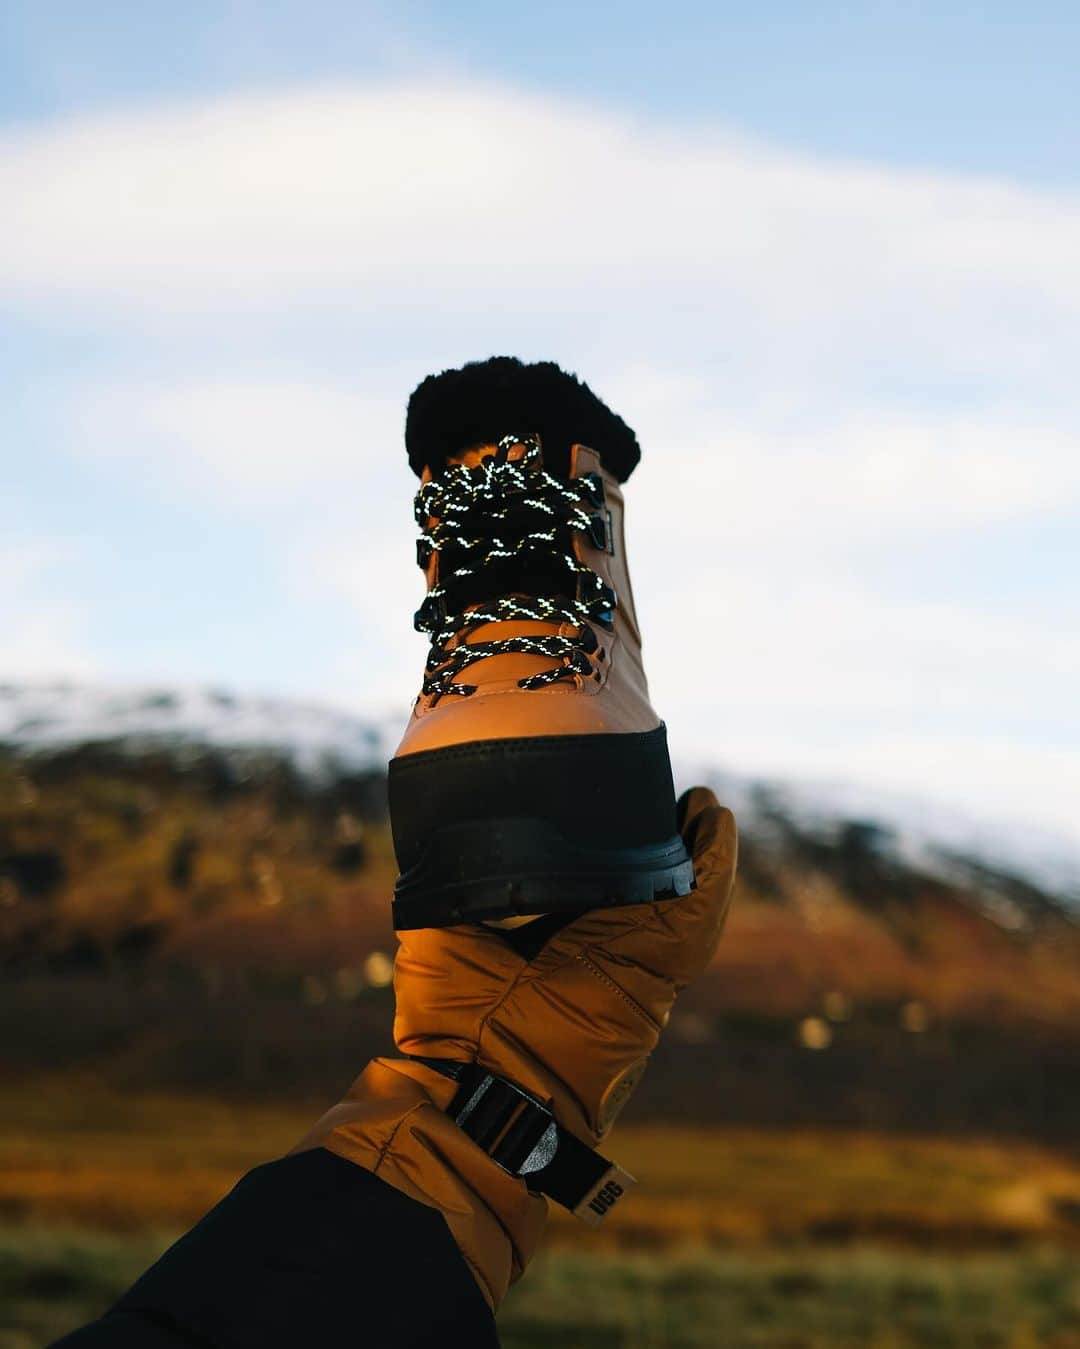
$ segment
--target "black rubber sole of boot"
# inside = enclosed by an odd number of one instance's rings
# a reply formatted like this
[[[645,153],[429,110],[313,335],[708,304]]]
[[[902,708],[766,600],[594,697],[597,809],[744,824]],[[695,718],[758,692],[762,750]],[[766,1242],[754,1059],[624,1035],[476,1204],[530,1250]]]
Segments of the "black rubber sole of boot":
[[[693,888],[693,867],[675,827],[675,802],[664,726],[652,732],[620,735],[551,736],[476,742],[401,757],[391,762],[389,776],[391,822],[399,870],[393,907],[395,928],[404,929],[639,903],[686,894]]]

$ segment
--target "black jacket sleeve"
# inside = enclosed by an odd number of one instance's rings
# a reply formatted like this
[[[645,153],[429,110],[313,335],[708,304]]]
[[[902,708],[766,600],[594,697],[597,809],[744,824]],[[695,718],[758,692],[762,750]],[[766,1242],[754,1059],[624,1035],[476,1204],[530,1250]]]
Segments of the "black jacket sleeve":
[[[440,1213],[327,1150],[317,1148],[256,1168],[148,1270],[104,1317],[56,1342],[52,1349],[312,1349],[449,1349],[461,1343],[476,1349],[499,1349],[493,1317]]]

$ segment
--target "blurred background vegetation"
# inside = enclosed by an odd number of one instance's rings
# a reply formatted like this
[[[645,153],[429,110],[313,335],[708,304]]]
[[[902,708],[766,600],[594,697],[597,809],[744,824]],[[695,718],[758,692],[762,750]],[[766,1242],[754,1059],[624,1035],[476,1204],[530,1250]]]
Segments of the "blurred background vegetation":
[[[964,884],[921,872],[882,844],[877,825],[855,821],[819,834],[776,809],[744,836],[739,889],[721,953],[707,978],[687,993],[610,1147],[643,1185],[598,1237],[556,1211],[545,1256],[505,1309],[506,1345],[658,1346],[665,1345],[1075,1345],[1080,1343],[1080,1165],[1076,1128],[1080,1104],[1080,932],[1071,903],[1023,879],[969,866]],[[172,1236],[196,1219],[249,1167],[286,1150],[374,1053],[391,1051],[393,935],[387,906],[394,874],[380,767],[310,774],[280,750],[93,740],[31,751],[11,743],[0,758],[0,1293],[2,1349],[28,1349],[101,1309]]]

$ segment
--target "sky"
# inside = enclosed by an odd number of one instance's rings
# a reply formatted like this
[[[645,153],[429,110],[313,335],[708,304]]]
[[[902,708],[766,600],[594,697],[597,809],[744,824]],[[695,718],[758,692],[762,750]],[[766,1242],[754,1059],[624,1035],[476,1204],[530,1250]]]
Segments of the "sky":
[[[652,690],[677,755],[745,772],[861,782],[1080,837],[1080,455],[1076,357],[1080,328],[1080,10],[1068,4],[857,3],[669,4],[201,3],[183,5],[7,0],[0,8],[0,447],[0,677],[194,683],[314,699],[365,714],[407,709],[427,648],[410,624],[420,593],[402,429],[407,394],[427,373],[496,353],[555,360],[585,380],[638,431],[644,460],[627,487],[630,556]]]

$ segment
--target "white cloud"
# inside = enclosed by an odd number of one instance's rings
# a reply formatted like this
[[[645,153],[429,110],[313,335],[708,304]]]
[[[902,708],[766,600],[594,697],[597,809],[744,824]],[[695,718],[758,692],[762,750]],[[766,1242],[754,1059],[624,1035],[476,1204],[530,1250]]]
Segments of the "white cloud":
[[[645,444],[657,446],[657,452],[642,459],[641,478],[648,477],[650,504],[655,508],[659,496],[669,511],[677,511],[690,482],[695,496],[720,506],[720,538],[783,545],[785,537],[819,541],[840,536],[847,542],[880,535],[883,528],[912,534],[979,529],[1004,521],[1062,516],[1080,506],[1080,433],[1018,418],[1010,421],[944,412],[913,415],[888,408],[858,408],[835,419],[804,417],[798,425],[778,425],[768,411],[733,419],[722,406],[700,400],[690,412],[672,404],[667,415],[654,404],[636,424]],[[636,402],[629,381],[618,407]]]
[[[974,816],[1002,821],[1003,837],[1009,837],[1009,827],[1021,824],[1051,831],[1059,837],[1080,844],[1080,829],[1076,820],[1077,754],[1075,745],[1026,745],[1009,736],[898,733],[887,727],[853,744],[824,745],[816,740],[807,745],[795,738],[763,735],[757,727],[750,735],[735,729],[729,740],[729,755],[724,765],[763,776],[824,780],[833,774],[838,782],[856,783],[887,792],[903,792],[924,803],[928,824],[932,824],[933,805],[940,802],[944,818],[959,803]],[[681,758],[692,777],[704,757],[691,746],[684,746]],[[858,793],[847,793],[856,810]]]
[[[47,675],[89,676],[99,672],[100,664],[89,637],[86,614],[73,595],[69,582],[70,570],[77,562],[70,548],[61,541],[40,537],[32,539],[9,540],[0,545],[0,622],[4,635],[0,679]]]
[[[1073,368],[1080,331],[1080,197],[990,182],[814,160],[713,131],[657,126],[590,105],[500,87],[437,83],[221,99],[7,133],[0,151],[0,294],[46,321],[68,310],[100,332],[195,334],[172,378],[149,380],[119,371],[66,395],[66,440],[89,462],[170,498],[180,491],[205,527],[222,514],[274,533],[292,596],[346,596],[361,635],[342,633],[326,665],[328,685],[384,705],[415,688],[424,648],[408,629],[421,584],[409,561],[411,480],[401,446],[400,375],[506,348],[575,366],[638,429],[646,455],[628,490],[632,560],[655,694],[677,743],[753,768],[839,774],[1059,817],[1077,752],[1066,743],[1080,670],[1075,624],[1045,625],[979,578],[938,576],[918,595],[880,580],[880,558],[917,559],[927,545],[961,538],[973,549],[1011,529],[1057,528],[1080,508],[1080,419]],[[243,354],[270,314],[271,348],[299,315],[328,335],[305,367],[336,370],[344,330],[356,384],[276,374]],[[1045,583],[1064,613],[1076,583],[1059,565]],[[292,369],[296,351],[281,345],[272,370]],[[1062,749],[1048,742],[1043,723],[1061,726]],[[194,358],[201,333],[216,354]]]
[[[837,267],[896,292],[909,274],[926,268],[943,289],[985,278],[1075,301],[1080,295],[1080,274],[1073,243],[1080,207],[1075,200],[992,183],[820,163],[706,131],[656,128],[593,106],[497,86],[401,86],[224,99],[8,134],[0,148],[3,195],[17,207],[5,218],[4,279],[15,288],[127,292],[141,304],[157,306],[192,279],[208,288],[188,299],[220,304],[209,284],[224,280],[228,298],[345,282],[380,286],[425,263],[437,265],[452,289],[463,268],[481,274],[527,262],[537,290],[549,284],[555,266],[566,287],[597,275],[623,283],[646,267],[648,278],[703,280],[773,277],[770,288],[782,304],[793,288],[810,296],[829,286]]]
[[[660,390],[643,389],[640,375],[615,374],[604,385],[615,406],[645,413],[633,418],[647,450],[635,484],[647,477],[651,514],[678,510],[692,479],[696,497],[725,502],[724,535],[733,542],[760,541],[766,523],[773,538],[821,539],[840,529],[847,539],[892,528],[914,531],[977,529],[996,522],[1061,514],[1080,506],[1080,435],[1034,421],[1003,422],[947,412],[920,416],[862,407],[835,421],[809,420],[797,427],[776,426],[768,415],[736,417],[701,392],[688,410],[677,380],[662,381]],[[151,472],[231,504],[294,501],[306,486],[315,493],[397,491],[403,501],[411,482],[401,445],[404,419],[402,405],[373,390],[349,389],[330,383],[218,377],[162,383],[97,385],[71,391],[67,402],[67,438],[82,456],[136,459]]]
[[[316,295],[352,310],[420,293],[432,304],[528,305],[558,313],[568,303],[602,326],[606,312],[673,315],[716,352],[735,328],[754,335],[760,358],[801,349],[805,368],[900,347],[943,370],[1011,358],[1032,378],[1061,377],[1067,361],[1058,344],[1080,308],[1079,202],[1074,195],[1041,193],[999,183],[815,161],[705,129],[658,127],[590,105],[492,85],[442,83],[228,98],[9,132],[0,143],[0,197],[10,205],[0,224],[0,291],[25,300],[92,301],[114,313],[222,312],[250,306],[283,308]]]
[[[259,507],[296,501],[308,492],[332,498],[345,485],[355,493],[386,470],[408,479],[400,448],[403,410],[385,398],[325,384],[308,384],[293,380],[203,378],[144,384],[93,385],[72,390],[65,406],[66,437],[82,458],[123,460],[158,479],[183,487],[211,505]]]
[[[173,496],[182,491],[195,528],[216,516],[257,526],[274,538],[281,566],[269,585],[302,602],[315,596],[341,596],[357,621],[349,639],[361,653],[351,654],[345,641],[318,691],[354,706],[359,689],[362,707],[407,706],[427,648],[411,631],[411,615],[422,595],[422,581],[413,565],[411,500],[417,485],[402,448],[403,408],[387,399],[326,384],[217,378],[170,383],[78,387],[65,402],[64,430],[78,456],[126,478],[137,476],[153,491]]]

